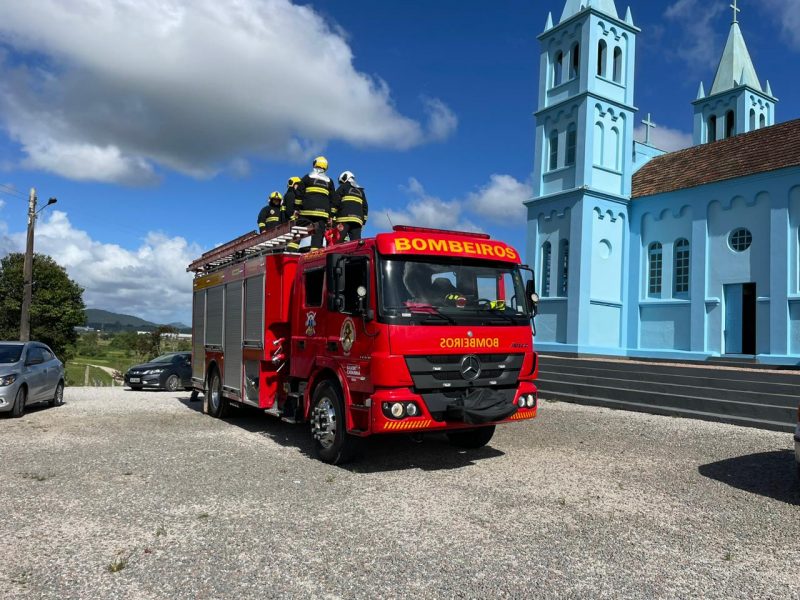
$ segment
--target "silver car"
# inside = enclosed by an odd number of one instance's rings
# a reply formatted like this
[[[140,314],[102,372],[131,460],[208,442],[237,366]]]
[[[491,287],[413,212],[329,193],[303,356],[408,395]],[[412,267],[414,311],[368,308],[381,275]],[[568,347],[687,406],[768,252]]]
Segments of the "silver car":
[[[19,417],[23,415],[27,405],[40,402],[48,402],[51,407],[63,404],[64,377],[64,365],[46,345],[38,342],[0,342],[0,412],[10,412],[12,417]]]

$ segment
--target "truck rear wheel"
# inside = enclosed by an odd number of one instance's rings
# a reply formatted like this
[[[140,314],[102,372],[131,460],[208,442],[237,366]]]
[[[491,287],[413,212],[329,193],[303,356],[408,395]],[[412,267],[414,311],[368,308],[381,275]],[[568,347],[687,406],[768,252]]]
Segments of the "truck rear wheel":
[[[315,455],[322,461],[331,464],[342,464],[353,459],[357,453],[360,445],[360,439],[347,433],[343,398],[338,386],[328,381],[323,381],[315,389],[312,400],[311,419],[311,431],[314,444]]]
[[[447,433],[448,440],[454,446],[467,449],[476,449],[485,446],[493,437],[495,430],[495,425],[464,431],[455,431]]]
[[[215,418],[223,418],[227,416],[229,407],[229,403],[223,396],[221,379],[217,370],[214,370],[209,378],[208,391],[207,407],[209,415]]]

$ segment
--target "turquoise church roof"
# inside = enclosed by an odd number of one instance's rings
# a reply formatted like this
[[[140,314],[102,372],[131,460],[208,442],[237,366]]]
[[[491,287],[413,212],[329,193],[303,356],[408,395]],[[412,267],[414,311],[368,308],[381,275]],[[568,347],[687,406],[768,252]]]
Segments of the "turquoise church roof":
[[[733,22],[711,91],[711,95],[728,91],[743,85],[747,85],[763,93],[762,89],[738,22]]]
[[[586,7],[592,7],[615,18],[619,18],[614,0],[567,0],[564,10],[561,17],[561,22],[578,13]]]

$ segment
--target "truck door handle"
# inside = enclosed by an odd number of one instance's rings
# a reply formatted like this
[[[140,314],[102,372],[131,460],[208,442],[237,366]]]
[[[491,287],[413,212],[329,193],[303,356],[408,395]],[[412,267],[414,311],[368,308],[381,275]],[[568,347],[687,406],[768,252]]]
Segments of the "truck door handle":
[[[306,345],[305,341],[303,340],[302,340],[298,342],[298,347],[300,350],[304,350]]]
[[[327,350],[330,352],[334,352],[337,350],[338,346],[337,342],[328,342],[327,345]]]

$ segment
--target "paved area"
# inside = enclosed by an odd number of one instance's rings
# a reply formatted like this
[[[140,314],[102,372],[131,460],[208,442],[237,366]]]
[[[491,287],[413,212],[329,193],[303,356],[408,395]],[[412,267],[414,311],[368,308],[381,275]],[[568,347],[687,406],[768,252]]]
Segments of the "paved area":
[[[20,420],[0,419],[0,598],[437,598],[800,598],[800,490],[795,482],[791,435],[732,426],[546,402],[537,421],[501,427],[488,448],[458,452],[437,436],[416,444],[407,438],[375,439],[360,462],[347,468],[332,467],[310,459],[306,427],[285,425],[254,412],[242,411],[226,422],[207,418],[185,393],[133,392],[120,389],[70,388],[63,408],[33,410]]]

